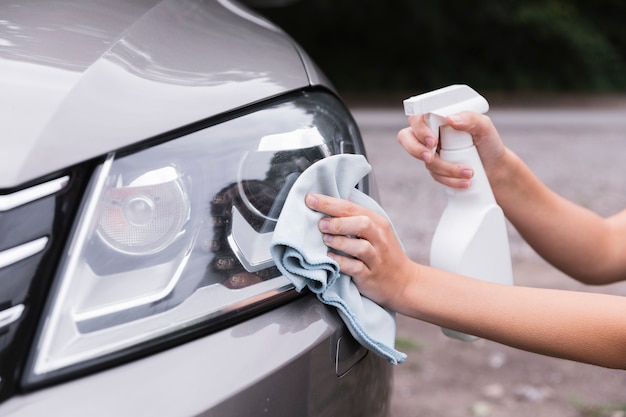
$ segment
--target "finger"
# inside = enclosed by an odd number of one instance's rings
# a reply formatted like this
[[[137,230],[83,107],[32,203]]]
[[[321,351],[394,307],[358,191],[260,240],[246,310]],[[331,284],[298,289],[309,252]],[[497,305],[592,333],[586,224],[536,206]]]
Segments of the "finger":
[[[446,118],[446,123],[455,129],[465,131],[473,135],[481,132],[485,128],[483,117],[488,117],[480,113],[468,111],[464,111],[456,114],[451,115]]]
[[[431,162],[434,158],[433,148],[422,143],[411,128],[407,127],[398,132],[397,139],[400,144],[410,155],[427,163]]]
[[[345,217],[361,215],[369,215],[371,211],[348,200],[328,196],[320,194],[308,193],[305,197],[305,204],[311,209],[328,215],[334,217]]]
[[[329,256],[336,261],[338,265],[340,270],[345,274],[351,276],[357,285],[358,285],[359,278],[366,276],[369,271],[367,267],[363,262],[356,258],[352,258],[337,254],[338,253],[329,252]]]
[[[373,220],[367,216],[351,216],[347,217],[340,217],[324,218],[319,221],[318,228],[322,233],[334,235],[353,236],[365,239],[371,238],[371,233],[375,230]]]
[[[454,188],[464,188],[468,187],[474,174],[473,168],[454,162],[447,161],[438,156],[430,165],[429,163],[427,167],[430,172],[432,177],[437,181],[447,186]]]
[[[398,141],[410,155],[427,163],[431,161],[434,157],[434,152],[438,142],[438,132],[434,132],[425,121],[422,114],[417,116],[410,116],[408,120],[410,126],[399,131],[397,137]]]
[[[434,178],[445,185],[455,188],[465,188],[469,186],[470,180],[473,176],[473,171],[471,167],[465,166],[447,161],[443,160],[440,156],[420,145],[416,145],[417,142],[411,140],[405,141],[406,136],[399,134],[399,140],[404,147],[418,159],[422,160],[429,171]]]
[[[424,115],[418,115],[414,116],[411,116],[408,118],[409,124],[417,139],[427,147],[431,149],[435,148],[437,146],[439,133],[432,130],[431,128],[425,120]]]
[[[374,249],[368,240],[354,237],[349,237],[340,235],[324,234],[323,238],[324,242],[328,247],[358,259],[368,266],[373,255]]]
[[[438,182],[445,186],[455,189],[468,189],[471,185],[471,178],[448,176],[438,175],[431,172],[432,177]]]
[[[483,138],[495,135],[497,135],[497,131],[490,118],[484,114],[467,111],[446,117],[446,122],[455,129],[465,131],[471,134],[476,145],[479,145]]]

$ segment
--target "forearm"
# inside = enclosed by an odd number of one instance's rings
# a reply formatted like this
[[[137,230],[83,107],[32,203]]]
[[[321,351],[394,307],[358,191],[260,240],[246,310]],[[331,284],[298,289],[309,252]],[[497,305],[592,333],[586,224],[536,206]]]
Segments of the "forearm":
[[[471,334],[528,351],[607,367],[626,368],[626,321],[624,314],[626,310],[626,298],[595,294],[510,286],[488,283],[423,266],[417,266],[415,276],[393,308],[400,313],[444,327]]]
[[[492,170],[493,174],[490,179],[497,200],[508,218],[520,234],[537,253],[553,265],[567,274],[586,283],[601,284],[618,280],[623,278],[619,260],[620,254],[616,254],[617,245],[610,241],[611,235],[607,222],[600,216],[559,196],[544,185],[514,153],[508,150],[500,167]]]

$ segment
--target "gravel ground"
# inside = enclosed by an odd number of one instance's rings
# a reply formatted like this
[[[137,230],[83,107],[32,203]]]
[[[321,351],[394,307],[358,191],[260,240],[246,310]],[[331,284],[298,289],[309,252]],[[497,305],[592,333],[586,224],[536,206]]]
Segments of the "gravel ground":
[[[490,417],[555,416],[623,417],[626,409],[626,373],[528,353],[485,340],[467,344],[443,336],[437,327],[401,315],[398,319],[398,343],[409,355],[407,362],[395,368],[391,417]],[[573,106],[571,102],[541,103],[520,106],[503,103],[492,107],[490,114],[506,143],[522,157],[545,183],[566,197],[606,216],[626,206],[626,177],[619,168],[626,153],[626,100],[614,99],[610,101],[582,100]],[[353,105],[353,111],[364,136],[376,177],[382,202],[393,221],[410,256],[417,261],[427,263],[430,240],[445,201],[442,189],[433,181],[419,162],[408,156],[396,142],[396,132],[406,124],[399,98],[397,108],[368,108]],[[539,258],[521,239],[512,226],[509,231],[516,284],[520,285],[603,292],[626,295],[626,283],[590,289],[566,277]]]

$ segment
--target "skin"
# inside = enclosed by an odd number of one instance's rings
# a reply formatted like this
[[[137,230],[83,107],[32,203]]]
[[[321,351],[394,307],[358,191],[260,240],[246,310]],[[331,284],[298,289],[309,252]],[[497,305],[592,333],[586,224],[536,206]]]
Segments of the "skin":
[[[344,273],[350,275],[362,294],[380,304],[404,315],[536,353],[613,368],[626,369],[626,298],[612,295],[501,285],[478,280],[416,263],[405,254],[389,222],[380,215],[348,201],[321,195],[308,194],[305,201],[309,208],[327,214],[318,224],[326,245],[351,256],[342,256],[329,252]],[[490,119],[482,114],[465,112],[447,118],[448,125],[472,135],[496,198],[507,217],[531,246],[552,265],[583,283],[597,285],[626,280],[626,214],[626,209],[606,219],[561,197],[541,183],[524,162],[505,146]],[[398,140],[408,153],[423,162],[435,180],[453,188],[468,188],[473,174],[471,168],[444,161],[431,151],[437,144],[436,136],[419,115],[408,118],[410,126],[398,132]]]

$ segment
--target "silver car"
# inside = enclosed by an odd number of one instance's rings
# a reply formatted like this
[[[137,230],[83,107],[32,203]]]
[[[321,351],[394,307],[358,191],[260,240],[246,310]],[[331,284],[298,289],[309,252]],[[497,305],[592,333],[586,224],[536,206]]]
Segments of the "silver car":
[[[5,0],[0,5],[0,416],[344,416],[387,416],[392,365],[357,344],[332,308],[325,307],[311,294],[298,294],[274,265],[268,252],[273,228],[293,178],[318,159],[337,153],[366,153],[353,118],[320,71],[294,41],[267,20],[231,0]],[[370,177],[358,184],[361,190],[375,196]]]

